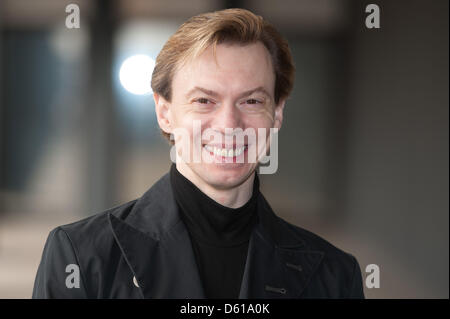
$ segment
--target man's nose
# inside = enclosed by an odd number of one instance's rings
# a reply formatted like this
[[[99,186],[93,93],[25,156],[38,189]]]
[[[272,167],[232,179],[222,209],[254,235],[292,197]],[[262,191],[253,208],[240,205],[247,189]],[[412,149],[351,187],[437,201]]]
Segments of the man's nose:
[[[231,102],[226,102],[228,103],[223,103],[220,107],[218,111],[214,116],[212,128],[217,131],[224,133],[226,128],[234,129],[236,128],[240,128],[242,124],[242,120],[240,112],[238,108]]]

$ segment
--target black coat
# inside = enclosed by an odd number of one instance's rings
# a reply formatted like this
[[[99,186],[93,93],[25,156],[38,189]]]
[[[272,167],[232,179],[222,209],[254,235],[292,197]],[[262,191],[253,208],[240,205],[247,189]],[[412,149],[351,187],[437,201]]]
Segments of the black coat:
[[[180,217],[173,195],[168,174],[166,174],[139,199],[68,225],[59,226],[51,231],[46,242],[33,289],[33,298],[205,298],[188,232]],[[262,194],[258,198],[258,211],[259,221],[252,232],[239,298],[364,298],[361,273],[357,260],[351,255],[335,247],[315,234],[293,225],[276,216]],[[70,264],[77,264],[80,274],[79,287],[66,287],[66,279],[74,272],[65,268]]]

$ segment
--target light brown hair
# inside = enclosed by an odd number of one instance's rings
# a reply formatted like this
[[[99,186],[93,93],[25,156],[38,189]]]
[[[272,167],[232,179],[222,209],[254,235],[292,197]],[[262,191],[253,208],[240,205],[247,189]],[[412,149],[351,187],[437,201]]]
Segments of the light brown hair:
[[[222,43],[250,44],[260,41],[267,49],[270,54],[275,75],[275,87],[274,98],[276,105],[281,100],[287,98],[292,90],[295,71],[290,50],[287,42],[273,26],[261,17],[245,9],[228,9],[224,10],[201,14],[188,19],[169,39],[165,44],[157,57],[155,67],[153,71],[151,85],[153,91],[161,96],[170,103],[172,92],[171,84],[175,71],[185,62],[199,55],[211,45],[215,53],[215,46]],[[170,134],[163,133],[170,141]]]

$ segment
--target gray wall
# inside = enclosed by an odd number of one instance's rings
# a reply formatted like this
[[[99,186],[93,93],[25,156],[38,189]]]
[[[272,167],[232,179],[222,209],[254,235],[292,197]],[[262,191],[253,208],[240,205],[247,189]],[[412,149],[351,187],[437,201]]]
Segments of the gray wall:
[[[350,111],[351,117],[348,138],[346,208],[350,229],[363,233],[377,244],[380,258],[390,260],[403,270],[398,274],[403,281],[393,281],[401,287],[397,287],[385,280],[385,285],[392,285],[391,289],[382,291],[388,296],[440,297],[448,297],[449,210],[448,199],[448,122],[449,118],[448,75],[448,1],[377,1],[381,8],[381,29],[376,31],[360,28],[356,30],[350,81]],[[424,283],[422,289],[414,292],[406,290],[411,282]],[[382,267],[386,272],[393,271]]]

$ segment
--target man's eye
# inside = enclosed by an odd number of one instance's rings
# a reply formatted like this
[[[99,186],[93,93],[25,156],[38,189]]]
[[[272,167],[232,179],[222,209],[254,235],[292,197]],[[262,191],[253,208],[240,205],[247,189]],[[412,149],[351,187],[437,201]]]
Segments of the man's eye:
[[[244,103],[248,105],[252,105],[256,106],[264,104],[264,101],[259,99],[247,99]]]
[[[209,104],[211,101],[209,99],[205,98],[200,98],[194,101],[198,102],[196,103],[205,104]]]
[[[248,104],[260,104],[261,102],[261,101],[254,99],[250,99],[245,102]]]

